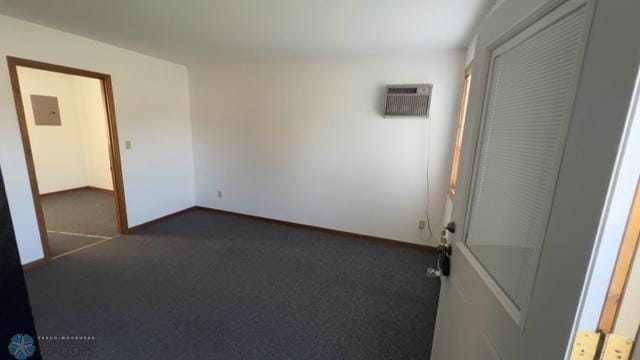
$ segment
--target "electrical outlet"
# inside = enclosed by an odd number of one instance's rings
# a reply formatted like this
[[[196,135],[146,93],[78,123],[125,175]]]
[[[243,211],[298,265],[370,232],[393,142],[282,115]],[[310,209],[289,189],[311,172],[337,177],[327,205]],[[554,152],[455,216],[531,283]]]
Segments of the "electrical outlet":
[[[222,191],[218,191],[218,193],[217,193],[219,198],[222,198]]]
[[[420,230],[424,229],[426,225],[426,221],[424,220],[420,220],[419,223],[419,228]]]
[[[132,144],[131,140],[126,140],[125,143],[125,148],[128,150],[132,149]]]

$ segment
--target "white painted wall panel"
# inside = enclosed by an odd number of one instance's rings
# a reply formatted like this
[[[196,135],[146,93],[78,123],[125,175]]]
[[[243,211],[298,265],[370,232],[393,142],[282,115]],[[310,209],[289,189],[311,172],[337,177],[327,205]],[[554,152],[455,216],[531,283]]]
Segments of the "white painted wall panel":
[[[78,115],[77,100],[74,77],[68,75],[20,67],[18,70],[26,119],[40,193],[43,194],[70,189],[87,186],[88,182],[84,143],[82,122]],[[31,100],[31,95],[41,95],[57,97],[62,126],[41,126],[35,124]]]
[[[88,186],[109,190],[113,190],[113,183],[109,151],[110,144],[108,128],[106,107],[102,90],[101,83],[98,79],[74,76],[74,81],[76,96],[78,116],[82,127],[82,133]]]
[[[190,68],[196,189],[196,198],[199,205],[415,243],[425,243],[429,234],[418,230],[418,221],[426,218],[426,161],[429,154],[431,187],[430,216],[435,235],[443,218],[460,87],[464,73],[464,50],[454,50],[396,56],[382,56],[213,66]],[[382,118],[385,84],[432,83],[434,87],[429,120],[410,118]],[[430,147],[427,138],[427,128],[431,128]]]

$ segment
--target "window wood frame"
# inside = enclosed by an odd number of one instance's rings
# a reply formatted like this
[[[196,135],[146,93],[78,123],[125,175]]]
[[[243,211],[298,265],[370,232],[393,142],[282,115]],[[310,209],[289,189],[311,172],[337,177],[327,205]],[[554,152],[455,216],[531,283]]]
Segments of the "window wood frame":
[[[469,94],[469,90],[472,74],[472,64],[470,64],[465,68],[462,92],[461,97],[456,129],[456,134],[453,151],[451,170],[448,189],[448,195],[451,200],[455,194],[462,145],[462,141],[465,121],[467,110]]]

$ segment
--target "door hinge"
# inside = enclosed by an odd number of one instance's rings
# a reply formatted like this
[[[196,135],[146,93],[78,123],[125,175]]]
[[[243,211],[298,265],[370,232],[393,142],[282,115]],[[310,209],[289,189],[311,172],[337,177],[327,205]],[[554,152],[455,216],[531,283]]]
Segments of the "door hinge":
[[[633,345],[633,340],[629,338],[623,336],[612,334],[608,334],[606,337],[603,348],[601,360],[627,360],[630,358]]]
[[[600,342],[600,334],[592,331],[578,330],[575,338],[570,360],[595,360],[597,355],[599,342]]]
[[[591,331],[579,330],[576,335],[571,354],[570,360],[629,360],[633,344],[633,340],[623,336],[612,334],[607,334]]]

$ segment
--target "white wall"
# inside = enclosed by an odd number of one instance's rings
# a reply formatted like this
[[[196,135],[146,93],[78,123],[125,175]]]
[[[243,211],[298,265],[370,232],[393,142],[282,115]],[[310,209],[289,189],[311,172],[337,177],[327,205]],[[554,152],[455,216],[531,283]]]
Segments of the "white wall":
[[[197,205],[422,244],[429,234],[418,231],[418,221],[426,218],[426,184],[427,127],[431,128],[430,163],[431,192],[430,217],[435,234],[442,220],[448,180],[455,119],[464,66],[464,51],[456,50],[397,56],[366,57],[210,66],[189,69],[195,168],[196,198]],[[430,119],[398,118],[382,118],[384,84],[432,83],[434,87]]]
[[[471,64],[472,63],[475,56],[476,47],[477,43],[477,35],[472,38],[472,39],[469,43],[466,49],[465,58],[465,67]]]
[[[100,81],[95,79],[40,70],[31,68],[19,67],[18,70],[25,113],[39,189],[41,194],[89,186],[109,190],[113,190],[109,156],[109,147],[106,112]],[[35,126],[31,101],[31,95],[45,95],[57,97],[61,116],[61,126]]]
[[[15,56],[110,74],[113,82],[117,122],[119,134],[129,225],[134,226],[194,205],[193,168],[187,71],[185,67],[85,38],[0,15],[0,58],[4,60],[6,56]],[[22,262],[27,263],[38,259],[43,256],[16,114],[9,78],[8,71],[0,71],[0,166],[3,172],[9,204]],[[125,140],[132,140],[132,150],[125,150],[123,145]]]
[[[620,335],[625,336],[631,339],[635,339],[639,330],[640,322],[640,298],[640,252],[637,247],[634,259],[627,282],[619,309],[619,313],[617,317],[614,329],[614,333]]]
[[[81,124],[87,177],[87,185],[93,187],[109,190],[113,190],[113,183],[109,153],[110,144],[109,137],[106,108],[100,80],[86,77],[72,76],[74,80],[78,116]]]
[[[77,109],[77,98],[74,79],[68,75],[19,67],[18,70],[26,119],[37,177],[39,190],[41,194],[87,186],[88,182],[84,152],[83,130]],[[57,97],[61,119],[61,126],[36,126],[34,119],[31,101],[31,95],[44,95]]]

